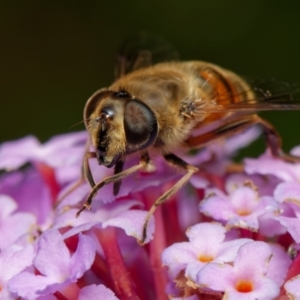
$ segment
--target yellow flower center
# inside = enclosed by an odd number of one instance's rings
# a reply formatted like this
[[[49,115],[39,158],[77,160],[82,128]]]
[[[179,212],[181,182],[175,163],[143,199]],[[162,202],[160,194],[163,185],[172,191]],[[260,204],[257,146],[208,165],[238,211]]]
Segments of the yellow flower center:
[[[250,211],[247,209],[240,209],[242,210],[238,210],[237,213],[238,215],[242,216],[246,216],[252,213],[252,211]]]
[[[241,280],[236,283],[236,290],[239,292],[243,293],[247,293],[253,291],[253,283],[251,281],[245,280]]]
[[[203,254],[205,255],[200,255],[198,258],[198,260],[205,263],[206,262],[211,262],[214,258],[214,257],[209,255]]]

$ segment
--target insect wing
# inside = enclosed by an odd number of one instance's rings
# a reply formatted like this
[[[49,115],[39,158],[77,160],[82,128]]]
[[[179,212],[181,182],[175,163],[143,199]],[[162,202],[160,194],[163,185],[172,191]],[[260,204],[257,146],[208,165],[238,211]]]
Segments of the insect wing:
[[[159,62],[163,62],[179,60],[179,55],[177,51],[174,46],[163,38],[157,35],[146,33],[141,32],[124,40],[124,42],[122,43],[117,56],[117,61],[115,69],[115,78],[117,79],[131,72],[141,68],[148,67]]]
[[[298,83],[280,81],[275,79],[266,80],[260,79],[247,80],[254,92],[255,97],[240,97],[241,101],[233,103],[228,103],[227,99],[223,99],[224,103],[223,105],[221,100],[215,105],[211,105],[205,108],[205,111],[212,113],[227,112],[236,111],[248,113],[253,113],[261,111],[284,110],[300,110],[300,84]],[[240,96],[246,95],[249,92],[245,90],[239,93]]]

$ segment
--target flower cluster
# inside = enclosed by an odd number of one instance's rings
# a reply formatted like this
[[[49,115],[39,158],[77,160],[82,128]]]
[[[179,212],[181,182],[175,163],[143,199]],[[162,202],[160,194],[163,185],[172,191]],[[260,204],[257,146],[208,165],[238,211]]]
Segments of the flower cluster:
[[[233,164],[232,159],[237,150],[251,142],[258,134],[256,127],[240,136],[210,145],[200,151],[187,154],[178,149],[176,154],[192,165],[198,166],[199,170],[177,194],[158,208],[147,227],[145,247],[136,242],[142,239],[143,226],[149,209],[155,200],[173,185],[183,175],[173,170],[160,156],[152,158],[155,169],[151,172],[140,171],[123,179],[118,195],[114,196],[112,185],[105,185],[96,195],[90,211],[85,211],[76,219],[76,214],[91,189],[85,181],[81,180],[81,167],[87,136],[86,132],[81,132],[56,136],[43,145],[32,135],[16,141],[3,143],[0,147],[0,196],[1,205],[0,218],[0,299],[37,299],[41,300],[66,299],[223,299],[300,299],[300,194],[300,164],[273,157],[268,151],[258,158],[244,160],[241,165]],[[96,183],[113,174],[113,170],[98,166],[94,159],[90,159],[90,167]],[[133,155],[126,158],[125,169],[138,163],[138,156]],[[292,155],[300,156],[300,147],[293,149]]]

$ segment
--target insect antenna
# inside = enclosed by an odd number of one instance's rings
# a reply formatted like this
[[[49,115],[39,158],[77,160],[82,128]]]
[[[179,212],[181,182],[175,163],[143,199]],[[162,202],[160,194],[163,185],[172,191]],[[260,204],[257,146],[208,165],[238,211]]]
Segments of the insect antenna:
[[[86,123],[84,122],[89,121],[89,119],[84,119],[76,123],[69,127],[69,129],[73,128],[78,125],[82,123]]]

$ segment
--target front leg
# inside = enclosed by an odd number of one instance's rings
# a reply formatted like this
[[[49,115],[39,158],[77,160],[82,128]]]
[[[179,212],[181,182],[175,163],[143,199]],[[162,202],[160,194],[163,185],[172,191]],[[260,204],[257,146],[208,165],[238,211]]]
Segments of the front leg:
[[[55,207],[59,207],[57,206],[70,194],[78,188],[85,182],[87,181],[90,185],[92,188],[96,185],[95,184],[89,165],[89,159],[91,158],[95,158],[96,156],[95,152],[90,152],[88,151],[90,147],[90,141],[87,141],[81,166],[81,173],[80,177],[73,185],[68,188],[66,192],[61,195],[57,200],[55,204]]]
[[[114,173],[115,174],[121,173],[123,171],[124,161],[125,160],[121,160],[117,162],[115,166]],[[119,192],[121,185],[122,181],[120,179],[119,181],[115,181],[113,187],[113,192],[114,196],[117,196]]]
[[[146,169],[149,163],[150,163],[150,159],[148,153],[146,153],[141,156],[139,164],[133,166],[126,170],[119,173],[117,173],[109,177],[104,178],[103,180],[94,186],[83,205],[81,209],[77,212],[76,217],[79,217],[80,213],[84,210],[86,209],[90,210],[93,198],[94,198],[99,190],[104,186],[110,183],[114,182],[118,182],[122,180],[122,179],[135,172],[142,169]]]
[[[185,171],[186,173],[183,177],[176,182],[174,186],[167,191],[154,202],[147,215],[143,226],[142,237],[142,239],[138,242],[142,245],[143,245],[146,239],[147,235],[147,230],[148,224],[152,215],[153,215],[155,211],[158,206],[166,201],[174,194],[185,184],[187,183],[187,182],[194,173],[198,171],[198,168],[191,165],[190,165],[175,155],[173,154],[169,154],[164,156],[167,162],[171,165]]]
[[[86,181],[90,184],[91,188],[94,188],[95,184],[96,185],[92,174],[91,171],[88,160],[91,158],[96,158],[96,156],[95,152],[87,152],[85,155],[83,162],[82,173],[83,174],[82,177],[86,179]],[[123,170],[124,160],[121,160],[117,162],[114,169],[114,174],[117,174],[122,172]],[[115,183],[113,189],[115,197],[118,193],[120,189],[121,184],[121,180],[113,182]]]
[[[91,170],[89,164],[89,159],[92,158],[96,158],[96,153],[94,152],[86,152],[86,153],[84,156],[82,168],[82,174],[81,178],[83,178],[89,183],[92,188],[96,185],[92,175]]]

